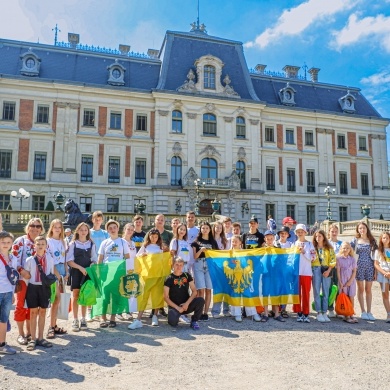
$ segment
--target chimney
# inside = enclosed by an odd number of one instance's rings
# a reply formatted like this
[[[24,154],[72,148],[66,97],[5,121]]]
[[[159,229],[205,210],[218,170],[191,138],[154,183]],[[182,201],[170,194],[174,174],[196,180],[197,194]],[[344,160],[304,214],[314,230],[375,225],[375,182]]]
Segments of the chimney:
[[[256,69],[257,73],[262,74],[264,74],[265,69],[267,66],[268,65],[258,64],[255,67],[255,71]]]
[[[159,50],[155,49],[148,49],[147,54],[148,56],[152,58],[156,58],[157,59],[159,55]]]
[[[308,72],[311,76],[311,81],[314,82],[318,82],[318,74],[320,70],[320,68],[312,68],[308,70]]]
[[[285,73],[285,77],[288,78],[297,78],[300,67],[298,67],[290,65],[287,65],[282,69]]]
[[[79,44],[80,39],[80,35],[75,33],[68,33],[68,42],[69,42],[71,47],[74,48],[76,48],[77,44]]]
[[[131,48],[129,45],[119,44],[119,50],[121,54],[121,55],[125,55],[126,56],[130,52],[130,48]]]

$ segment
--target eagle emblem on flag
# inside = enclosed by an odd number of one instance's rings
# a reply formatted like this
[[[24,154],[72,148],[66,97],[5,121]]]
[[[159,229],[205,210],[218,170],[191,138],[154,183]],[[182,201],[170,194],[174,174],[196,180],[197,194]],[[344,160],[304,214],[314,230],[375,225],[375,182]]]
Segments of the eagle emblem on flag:
[[[232,288],[235,293],[240,294],[251,285],[252,281],[253,269],[253,264],[252,260],[246,260],[246,266],[243,268],[239,259],[231,259],[233,260],[223,262],[223,270],[229,284]],[[235,265],[232,269],[229,264],[233,263]]]

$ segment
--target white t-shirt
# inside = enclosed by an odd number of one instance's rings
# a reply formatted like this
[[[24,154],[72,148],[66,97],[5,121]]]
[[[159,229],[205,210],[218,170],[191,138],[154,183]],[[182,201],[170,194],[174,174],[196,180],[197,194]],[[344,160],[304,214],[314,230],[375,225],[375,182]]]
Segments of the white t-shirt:
[[[163,252],[161,248],[156,244],[150,244],[146,246],[147,247],[143,246],[141,247],[137,254],[137,256],[144,254],[142,253],[152,254],[161,253]]]
[[[75,247],[80,249],[87,250],[90,248],[90,247],[92,243],[91,256],[91,262],[96,263],[97,263],[97,256],[95,248],[95,244],[88,240],[84,242],[81,242],[77,240],[71,242],[67,251],[66,257],[66,261],[73,261],[75,260],[74,253],[74,249]]]
[[[31,256],[26,259],[25,268],[24,266],[25,270],[29,272],[31,276],[31,278],[27,281],[30,283],[36,285],[42,285],[42,281],[37,281],[37,275],[39,275],[39,271],[37,268],[36,262],[35,261],[34,256]],[[46,252],[46,267],[44,267],[44,271],[46,275],[51,274],[49,273],[54,273],[54,261],[51,256],[50,253]]]
[[[173,239],[170,244],[170,250],[172,250],[176,251],[176,256],[181,257],[184,261],[186,263],[190,261],[190,253],[192,249],[190,245],[187,241],[183,240],[181,240]]]
[[[7,273],[5,267],[5,266],[1,260],[0,261],[0,293],[2,293],[13,292],[15,287],[9,281],[7,277]],[[9,266],[15,269],[17,269],[17,258],[11,254],[9,254],[9,262],[7,257],[3,256],[4,259]]]
[[[65,259],[66,247],[64,242],[65,241],[52,238],[47,238],[47,252],[49,252],[54,261],[54,265],[65,263]]]
[[[130,258],[128,259],[126,259],[126,269],[129,270],[133,270],[134,268],[134,260],[136,256],[137,252],[137,250],[134,241],[130,240],[130,241],[125,240],[127,243],[129,248],[130,254]]]
[[[378,261],[379,264],[382,269],[387,272],[390,272],[390,250],[386,249],[385,250],[385,260],[383,259],[379,251],[377,250],[375,251],[375,255],[374,260]]]
[[[312,243],[308,241],[302,242],[301,243],[298,239],[294,244],[293,246],[301,247],[303,245],[305,254],[300,254],[299,271],[299,275],[302,276],[312,276],[312,261],[315,260],[316,256],[316,252],[314,247]]]
[[[114,240],[110,238],[107,239],[102,242],[98,251],[98,254],[104,256],[103,263],[110,262],[121,260],[123,260],[125,254],[130,254],[128,243],[122,238],[119,237]]]
[[[187,230],[187,242],[190,244],[192,244],[195,240],[197,237],[199,233],[199,228],[197,226],[193,226],[195,227],[189,228]]]
[[[230,248],[231,244],[230,242],[230,246],[228,241],[226,246],[225,248],[222,242],[222,239],[220,238],[215,240],[218,246],[218,247],[220,250],[224,250]]]
[[[279,241],[277,242],[279,243],[281,248],[285,249],[286,248],[290,248],[293,244],[291,242],[287,241],[284,243],[283,243]]]

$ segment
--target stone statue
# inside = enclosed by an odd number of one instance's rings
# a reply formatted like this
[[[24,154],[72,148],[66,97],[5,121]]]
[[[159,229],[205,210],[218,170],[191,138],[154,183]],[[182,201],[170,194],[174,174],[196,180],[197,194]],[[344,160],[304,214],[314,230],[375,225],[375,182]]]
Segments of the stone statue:
[[[64,206],[65,216],[64,226],[70,226],[74,227],[83,222],[87,223],[91,228],[92,226],[92,215],[90,214],[83,214],[80,209],[77,203],[72,199],[67,199]]]

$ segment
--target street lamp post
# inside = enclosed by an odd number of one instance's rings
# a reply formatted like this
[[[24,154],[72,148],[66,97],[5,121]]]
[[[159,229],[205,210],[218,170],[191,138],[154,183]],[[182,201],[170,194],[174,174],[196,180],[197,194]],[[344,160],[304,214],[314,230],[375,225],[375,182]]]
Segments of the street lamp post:
[[[199,196],[200,188],[204,188],[204,187],[206,183],[203,181],[202,183],[199,178],[194,181],[194,182],[196,194],[195,212],[195,216],[199,214],[200,198]]]
[[[215,198],[211,203],[211,204],[213,211],[212,217],[215,218],[215,216],[220,209],[221,203],[218,199],[217,201],[217,196],[215,196]]]
[[[327,199],[327,215],[326,219],[330,221],[332,216],[331,208],[330,203],[331,194],[332,195],[334,195],[336,190],[333,188],[332,190],[328,185],[324,190],[325,195]]]
[[[59,190],[58,193],[53,196],[53,200],[54,200],[57,206],[56,211],[64,212],[62,211],[64,211],[61,207],[61,206],[65,201],[65,199],[64,194],[63,196]]]
[[[30,197],[30,193],[23,188],[20,188],[18,192],[19,192],[20,196],[17,195],[19,194],[15,191],[13,191],[11,192],[11,196],[19,200],[20,200],[20,210],[22,210],[22,203],[23,199],[27,199]]]

